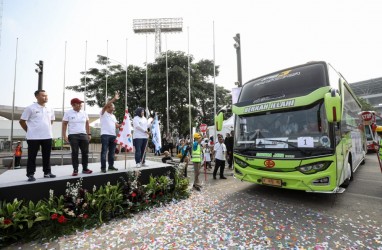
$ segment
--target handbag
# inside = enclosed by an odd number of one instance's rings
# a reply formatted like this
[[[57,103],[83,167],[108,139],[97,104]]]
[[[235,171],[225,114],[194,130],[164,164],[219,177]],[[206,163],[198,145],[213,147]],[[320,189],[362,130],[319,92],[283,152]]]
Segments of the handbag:
[[[178,158],[182,158],[182,153],[178,153],[177,156]]]

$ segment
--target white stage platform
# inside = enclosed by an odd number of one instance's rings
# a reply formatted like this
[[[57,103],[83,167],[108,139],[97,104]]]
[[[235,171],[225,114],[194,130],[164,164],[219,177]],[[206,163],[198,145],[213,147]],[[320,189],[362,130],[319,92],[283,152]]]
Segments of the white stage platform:
[[[73,169],[72,165],[53,166],[51,167],[52,173],[56,175],[56,178],[44,178],[42,167],[37,167],[35,174],[36,181],[32,182],[27,181],[26,168],[9,170],[0,175],[0,201],[5,200],[9,201],[15,198],[30,200],[36,200],[50,197],[49,196],[49,191],[50,189],[54,190],[55,195],[65,194],[67,182],[73,183],[77,182],[79,178],[82,178],[83,187],[90,190],[94,185],[99,186],[107,183],[116,184],[121,177],[125,177],[127,172],[135,171],[139,170],[141,173],[139,180],[142,184],[148,183],[150,175],[156,176],[165,175],[170,171],[172,176],[174,172],[174,167],[171,165],[153,161],[146,161],[147,167],[143,167],[136,168],[135,160],[115,161],[114,167],[118,168],[118,171],[108,171],[102,174],[101,169],[100,162],[94,163],[89,163],[88,168],[92,170],[93,174],[82,174],[82,167],[80,164],[78,176],[72,176]]]

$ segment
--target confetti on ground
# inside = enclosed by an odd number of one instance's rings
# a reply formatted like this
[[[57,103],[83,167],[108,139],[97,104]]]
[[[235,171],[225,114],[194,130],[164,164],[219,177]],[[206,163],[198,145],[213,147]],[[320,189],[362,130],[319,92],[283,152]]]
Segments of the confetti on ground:
[[[310,249],[314,250],[329,249],[382,249],[382,229],[380,224],[376,221],[369,220],[361,222],[361,213],[359,218],[338,218],[296,205],[292,206],[275,200],[262,198],[243,192],[235,196],[213,186],[208,186],[201,192],[193,192],[189,199],[180,201],[174,201],[166,206],[155,208],[140,213],[131,218],[114,220],[95,229],[87,230],[63,237],[43,245],[34,243],[13,248],[16,249]],[[362,214],[363,218],[369,215]]]

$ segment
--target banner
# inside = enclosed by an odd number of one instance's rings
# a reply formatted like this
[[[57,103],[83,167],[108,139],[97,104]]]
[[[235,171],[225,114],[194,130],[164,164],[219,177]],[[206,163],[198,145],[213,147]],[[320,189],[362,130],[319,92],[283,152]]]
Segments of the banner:
[[[242,87],[237,87],[239,88],[232,88],[231,95],[232,93],[232,104],[236,104],[238,100],[240,94],[241,88]]]
[[[161,138],[159,124],[158,117],[156,113],[155,115],[152,127],[152,141],[155,146],[155,151],[159,151],[161,148]]]
[[[128,113],[128,109],[126,109],[124,118],[121,128],[120,126],[119,132],[116,139],[116,143],[119,145],[120,145],[126,149],[126,152],[133,151],[133,141],[131,131],[132,126],[131,125],[130,114]]]

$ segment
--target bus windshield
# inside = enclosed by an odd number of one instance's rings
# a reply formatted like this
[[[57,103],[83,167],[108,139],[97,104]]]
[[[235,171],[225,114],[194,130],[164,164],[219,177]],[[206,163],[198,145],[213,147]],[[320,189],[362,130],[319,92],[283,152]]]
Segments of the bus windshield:
[[[295,151],[294,157],[307,155],[304,153],[308,151],[310,156],[320,154],[325,152],[332,151],[333,147],[330,138],[327,119],[324,111],[323,100],[303,109],[290,110],[282,112],[278,111],[256,114],[237,116],[235,120],[237,129],[235,136],[235,149],[239,152],[245,155],[260,155],[256,153],[263,151],[272,152]]]

